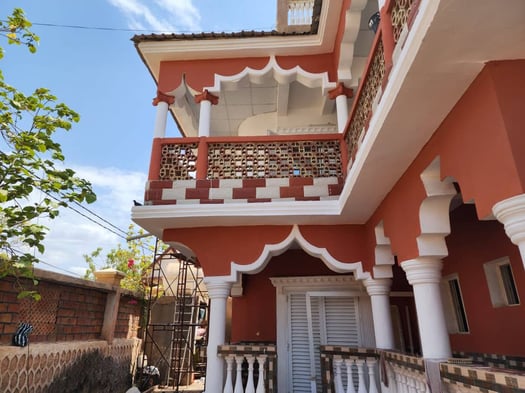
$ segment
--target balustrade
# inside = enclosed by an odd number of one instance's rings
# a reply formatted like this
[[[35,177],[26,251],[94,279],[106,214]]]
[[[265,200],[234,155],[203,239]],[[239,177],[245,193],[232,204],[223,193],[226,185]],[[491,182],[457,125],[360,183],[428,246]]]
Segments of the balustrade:
[[[223,389],[223,393],[272,393],[276,391],[275,369],[276,353],[274,345],[263,346],[255,345],[230,345],[226,346],[220,346],[218,351],[219,355],[223,357],[226,363],[226,376]]]
[[[288,1],[288,25],[310,25],[312,22],[312,17],[314,5],[314,0],[302,0],[304,1],[296,0]]]
[[[400,38],[403,30],[408,31],[412,19],[417,11],[419,0],[389,0],[384,6],[381,13],[381,19],[371,51],[351,110],[349,125],[345,132],[345,139],[348,149],[348,156],[350,160],[354,158],[366,131],[374,110],[374,105],[379,102],[387,82],[390,71],[393,66],[392,56],[396,45],[404,45]]]

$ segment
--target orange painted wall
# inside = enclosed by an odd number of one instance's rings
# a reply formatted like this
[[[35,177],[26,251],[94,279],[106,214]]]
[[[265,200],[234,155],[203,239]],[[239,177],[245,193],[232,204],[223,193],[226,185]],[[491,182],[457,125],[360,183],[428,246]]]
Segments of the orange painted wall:
[[[446,239],[450,257],[444,259],[443,277],[457,272],[461,289],[470,330],[470,334],[454,334],[450,335],[452,350],[457,351],[491,353],[523,356],[525,352],[525,342],[522,337],[525,330],[525,271],[520,257],[518,248],[512,244],[504,232],[503,226],[496,221],[477,221],[474,205],[465,205],[451,212],[452,232]],[[506,256],[510,258],[514,277],[522,305],[515,306],[494,308],[491,303],[488,287],[482,264]]]
[[[370,232],[380,220],[384,221],[385,234],[390,238],[393,251],[401,262],[418,256],[416,238],[420,234],[419,219],[419,208],[426,195],[419,176],[435,157],[441,157],[442,177],[452,176],[457,180],[462,190],[464,200],[475,200],[478,216],[482,218],[489,216],[493,205],[499,201],[524,192],[525,160],[525,148],[523,128],[525,121],[525,110],[520,111],[518,106],[525,107],[525,96],[521,93],[525,87],[525,61],[510,61],[502,63],[489,63],[481,72],[445,119],[427,144],[384,200],[367,225]]]
[[[269,63],[269,57],[255,57],[253,58],[230,58],[197,60],[161,62],[160,66],[159,81],[158,87],[161,92],[169,92],[178,87],[181,83],[183,74],[185,75],[187,84],[194,89],[201,92],[205,87],[210,87],[214,85],[214,78],[215,74],[226,76],[236,75],[242,71],[247,67],[258,70],[262,69]],[[290,69],[298,65],[306,71],[313,73],[328,72],[330,81],[336,81],[337,76],[336,67],[334,64],[332,53],[327,54],[295,56],[277,56],[276,59],[278,64],[284,69]]]
[[[230,275],[231,261],[241,264],[249,264],[255,261],[261,254],[266,244],[277,244],[284,240],[289,234],[292,226],[245,226],[243,227],[217,227],[169,229],[164,231],[163,242],[179,242],[193,250],[196,255],[205,275],[211,276]]]
[[[307,254],[301,250],[289,250],[282,255],[272,258],[264,270],[255,276],[245,275],[243,281],[243,297],[233,298],[232,305],[232,327],[231,338],[232,342],[247,341],[263,341],[276,342],[276,303],[275,288],[268,278],[273,277],[329,275],[336,274],[326,267],[323,262]]]

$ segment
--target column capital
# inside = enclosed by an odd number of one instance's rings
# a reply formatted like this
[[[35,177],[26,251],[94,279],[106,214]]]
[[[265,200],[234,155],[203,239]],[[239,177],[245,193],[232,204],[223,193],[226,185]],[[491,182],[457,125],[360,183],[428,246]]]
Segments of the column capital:
[[[153,98],[152,104],[153,106],[157,106],[160,102],[164,102],[168,104],[168,105],[172,105],[175,101],[175,97],[164,93],[159,90],[157,90],[157,96]]]
[[[389,296],[390,290],[392,283],[392,279],[375,279],[369,278],[365,280],[364,279],[363,284],[365,285],[367,292],[370,296],[383,295]]]
[[[353,97],[353,90],[352,88],[348,88],[344,86],[344,83],[340,82],[339,82],[337,86],[333,89],[329,91],[328,92],[328,96],[331,100],[335,99],[339,96],[343,95],[349,98]]]
[[[199,104],[203,101],[207,101],[211,102],[212,105],[217,105],[219,100],[219,97],[210,93],[206,88],[202,93],[198,94],[196,94],[194,98],[195,102],[195,103]]]
[[[441,259],[433,258],[426,258],[423,257],[405,261],[401,263],[401,266],[405,272],[409,283],[413,286],[419,284],[439,284],[441,280],[441,271],[443,263]]]
[[[208,277],[204,278],[204,282],[209,295],[210,299],[227,299],[230,293],[233,283],[222,279],[221,277]]]
[[[525,267],[525,194],[521,194],[501,201],[495,204],[492,209],[495,217],[504,225],[505,232],[512,242],[519,247],[522,259]]]

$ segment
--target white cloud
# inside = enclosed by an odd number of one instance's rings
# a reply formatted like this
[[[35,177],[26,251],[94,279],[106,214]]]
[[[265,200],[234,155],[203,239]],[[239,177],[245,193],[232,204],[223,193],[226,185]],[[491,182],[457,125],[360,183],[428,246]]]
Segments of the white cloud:
[[[108,0],[109,4],[117,8],[126,17],[128,25],[131,29],[147,30],[170,33],[177,32],[190,31],[194,32],[202,30],[200,24],[201,17],[200,13],[191,0],[156,0],[152,2],[148,0]]]
[[[59,216],[55,220],[40,221],[50,229],[44,243],[46,250],[41,259],[45,262],[58,268],[54,268],[46,264],[36,266],[48,270],[54,270],[64,273],[63,269],[79,274],[83,274],[87,266],[82,255],[89,254],[100,246],[107,252],[125,240],[116,234],[91,221],[70,209],[61,209]],[[131,209],[134,199],[142,200],[146,178],[146,174],[138,172],[131,172],[113,168],[71,167],[76,171],[77,175],[90,181],[97,195],[97,201],[93,204],[84,206],[90,210],[119,228],[126,232],[130,223]],[[108,224],[101,221],[79,206],[72,205],[75,209],[99,222],[104,226],[118,232]]]

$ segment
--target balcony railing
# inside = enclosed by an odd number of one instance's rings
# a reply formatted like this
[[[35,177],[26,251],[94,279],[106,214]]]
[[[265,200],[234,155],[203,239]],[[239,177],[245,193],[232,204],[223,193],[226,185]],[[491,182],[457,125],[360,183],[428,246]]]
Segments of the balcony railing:
[[[226,345],[218,347],[218,355],[224,358],[226,365],[226,377],[224,383],[223,393],[275,393],[277,384],[276,375],[276,349],[275,345]]]
[[[446,393],[454,393],[460,391],[466,393],[478,393],[482,391],[525,391],[525,359],[521,357],[475,354],[469,358],[452,358],[444,362],[431,361],[418,357],[390,351],[371,349],[344,347],[321,346],[321,365],[323,392],[330,393],[356,392],[361,393],[399,393],[403,392],[418,393],[428,393],[435,391]],[[507,358],[513,359],[507,364]]]
[[[145,200],[147,204],[190,203],[223,203],[227,200],[254,202],[270,202],[278,199],[311,200],[332,199],[340,194],[347,164],[345,143],[341,134],[324,134],[322,135],[284,136],[271,136],[243,138],[156,138],[154,143],[147,190]]]
[[[348,149],[348,155],[350,162],[354,159],[357,151],[366,133],[374,110],[380,100],[388,80],[390,71],[393,66],[393,51],[402,47],[418,8],[420,0],[389,0],[381,10],[381,19],[363,75],[350,113],[348,126],[345,132],[345,139]]]

